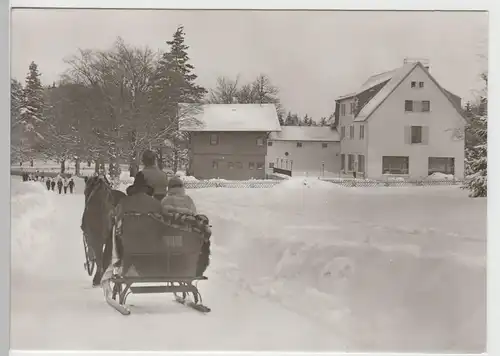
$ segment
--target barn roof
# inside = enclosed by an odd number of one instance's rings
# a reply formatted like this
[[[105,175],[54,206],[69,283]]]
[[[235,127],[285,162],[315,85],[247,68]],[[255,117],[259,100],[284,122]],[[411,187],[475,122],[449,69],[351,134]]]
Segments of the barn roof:
[[[275,105],[273,104],[208,104],[200,105],[180,104],[180,111],[184,111],[179,121],[180,131],[205,132],[267,132],[280,131],[281,129]],[[192,110],[186,109],[191,107]]]

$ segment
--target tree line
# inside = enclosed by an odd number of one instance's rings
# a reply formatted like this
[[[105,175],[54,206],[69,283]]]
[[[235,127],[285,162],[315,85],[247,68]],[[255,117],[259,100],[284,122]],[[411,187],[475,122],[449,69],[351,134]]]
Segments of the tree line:
[[[179,26],[167,44],[169,50],[156,52],[148,47],[130,46],[119,37],[108,50],[79,49],[76,54],[64,60],[68,67],[58,82],[47,86],[42,86],[40,70],[35,62],[31,63],[24,83],[11,79],[11,162],[28,161],[38,157],[60,161],[63,172],[67,160],[75,161],[77,172],[82,162],[94,162],[96,169],[109,162],[110,176],[119,176],[119,164],[128,161],[132,173],[138,169],[140,153],[147,148],[157,150],[160,164],[169,165],[175,172],[180,166],[189,166],[189,155],[187,149],[189,134],[179,131],[180,120],[190,120],[203,103],[272,103],[276,105],[281,125],[325,125],[330,121],[322,117],[318,123],[306,114],[303,118],[285,111],[279,100],[279,91],[267,75],[261,74],[251,82],[242,84],[238,78],[232,80],[226,77],[218,78],[215,87],[208,90],[198,84],[194,66],[190,63],[183,25]],[[187,103],[192,105],[179,107],[178,103]]]

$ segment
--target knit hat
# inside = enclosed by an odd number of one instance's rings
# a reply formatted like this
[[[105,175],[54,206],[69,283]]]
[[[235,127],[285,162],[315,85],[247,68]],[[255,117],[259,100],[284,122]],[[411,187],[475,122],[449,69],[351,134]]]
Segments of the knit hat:
[[[131,185],[126,189],[127,195],[133,195],[137,193],[144,193],[149,195],[153,195],[153,189],[146,181],[144,174],[140,172],[135,176],[134,183]]]
[[[177,188],[182,188],[184,185],[182,180],[177,176],[174,176],[170,178],[168,182],[168,189]]]

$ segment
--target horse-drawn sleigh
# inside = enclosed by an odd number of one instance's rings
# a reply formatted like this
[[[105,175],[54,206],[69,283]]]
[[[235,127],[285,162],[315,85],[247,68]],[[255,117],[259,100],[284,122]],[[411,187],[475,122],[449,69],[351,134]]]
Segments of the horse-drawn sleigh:
[[[90,276],[95,271],[93,286],[102,286],[107,303],[125,316],[131,313],[126,304],[129,294],[173,293],[176,301],[204,313],[210,312],[210,308],[203,305],[201,295],[196,285],[199,280],[207,280],[203,275],[209,260],[200,257],[208,242],[204,229],[208,221],[202,218],[179,213],[170,213],[163,215],[139,210],[135,211],[121,211],[117,204],[126,195],[118,191],[113,191],[105,178],[96,177],[93,181],[89,180],[86,187],[86,210],[94,208],[94,217],[102,218],[92,223],[82,221],[82,228],[84,232],[85,267]]]

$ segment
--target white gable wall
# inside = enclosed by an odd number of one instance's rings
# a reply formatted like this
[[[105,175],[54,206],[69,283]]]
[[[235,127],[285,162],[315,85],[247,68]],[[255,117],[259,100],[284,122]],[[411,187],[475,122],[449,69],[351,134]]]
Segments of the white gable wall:
[[[324,162],[324,168],[325,172],[336,173],[340,171],[340,142],[325,142],[327,145],[326,149],[322,147],[322,142],[312,141],[301,142],[303,147],[297,147],[297,141],[282,141],[278,140],[272,141],[272,146],[267,147],[266,165],[268,173],[272,173],[272,168],[268,165],[272,163],[276,164],[276,159],[284,159],[293,160],[293,164],[292,169],[294,173],[302,175],[307,173],[316,174],[322,171],[322,162]],[[287,151],[289,156],[284,156]],[[283,162],[284,166],[280,168],[287,168]],[[288,166],[290,169],[290,162]]]
[[[348,165],[348,155],[354,155],[354,161],[358,160],[359,155],[365,156],[365,163],[367,159],[367,128],[365,127],[364,138],[360,138],[360,134],[361,126],[366,126],[364,122],[354,122],[354,115],[350,110],[351,103],[354,103],[354,99],[351,98],[340,101],[340,104],[345,104],[345,115],[342,115],[342,111],[340,112],[338,130],[341,136],[344,127],[345,135],[341,140],[341,152],[344,156],[345,164],[345,173],[352,174]],[[354,137],[350,139],[350,126],[354,125]],[[362,168],[358,165],[358,172]],[[339,166],[340,168],[340,161]]]
[[[428,76],[422,68],[417,67],[396,89],[368,119],[365,133],[368,145],[367,174],[369,178],[384,178],[382,174],[382,156],[409,156],[409,174],[411,178],[420,178],[428,176],[428,157],[455,157],[455,176],[463,179],[464,171],[464,139],[456,140],[452,138],[453,129],[459,128],[463,131],[465,127],[465,122],[447,98]],[[405,138],[405,127],[412,125],[428,127],[428,139],[426,144],[408,144]],[[430,100],[430,112],[410,113],[405,113],[405,100]],[[424,81],[424,88],[411,88],[411,81],[419,82]]]

